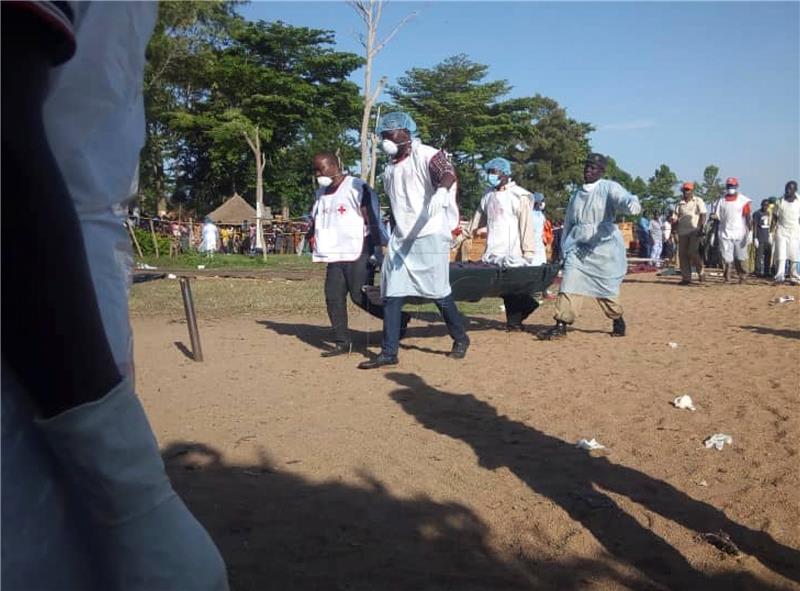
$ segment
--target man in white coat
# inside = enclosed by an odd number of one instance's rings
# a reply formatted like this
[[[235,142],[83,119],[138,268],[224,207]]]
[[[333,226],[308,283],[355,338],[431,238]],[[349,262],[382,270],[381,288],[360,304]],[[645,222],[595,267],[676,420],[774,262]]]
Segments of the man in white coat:
[[[516,184],[511,178],[511,163],[503,158],[495,158],[485,165],[487,180],[490,188],[481,200],[467,232],[468,237],[478,230],[484,217],[488,231],[486,249],[481,259],[484,263],[507,267],[534,266],[535,247],[532,223],[532,210],[529,192]],[[506,330],[510,332],[522,331],[524,320],[538,308],[539,304],[531,294],[512,294],[502,296],[507,319]]]
[[[778,201],[773,212],[773,225],[775,229],[775,252],[776,268],[775,283],[781,283],[785,282],[785,270],[787,259],[790,263],[789,283],[800,284],[800,274],[797,267],[800,260],[800,201],[797,194],[797,181],[790,181],[786,184],[783,198]]]
[[[389,197],[394,223],[382,269],[381,292],[384,303],[384,322],[381,354],[359,365],[362,370],[397,364],[402,318],[402,307],[406,297],[414,296],[433,300],[443,317],[453,342],[450,358],[463,359],[470,344],[464,326],[464,321],[453,299],[449,279],[449,255],[452,237],[451,232],[458,224],[459,216],[455,199],[457,178],[454,168],[444,152],[423,144],[415,136],[416,124],[407,113],[395,112],[382,116],[375,131],[382,137],[381,147],[391,158],[382,176],[384,189]]]
[[[743,283],[746,273],[743,263],[748,260],[749,230],[751,223],[751,200],[739,192],[739,181],[734,177],[729,177],[726,181],[726,194],[719,199],[715,214],[719,222],[718,229],[719,249],[723,264],[723,276],[726,283],[731,280],[732,267],[735,266],[738,276],[739,283]]]
[[[573,324],[579,313],[584,297],[595,298],[605,315],[613,321],[612,336],[620,337],[625,335],[626,327],[623,317],[623,309],[618,300],[620,286],[627,270],[625,244],[615,221],[617,215],[638,215],[641,211],[639,200],[616,182],[602,178],[607,165],[606,156],[592,152],[587,158],[584,169],[584,184],[574,191],[567,206],[562,237],[562,247],[564,267],[560,291],[556,302],[555,327],[542,334],[541,338],[548,340],[566,337],[567,326]]]

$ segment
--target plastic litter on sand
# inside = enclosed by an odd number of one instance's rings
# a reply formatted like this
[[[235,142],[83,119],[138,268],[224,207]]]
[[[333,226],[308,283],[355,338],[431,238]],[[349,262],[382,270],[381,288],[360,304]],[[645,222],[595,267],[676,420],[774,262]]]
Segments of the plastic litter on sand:
[[[586,450],[595,450],[606,449],[606,447],[598,442],[595,438],[588,440],[584,438],[578,441],[576,445],[580,448]]]
[[[726,434],[718,433],[707,438],[704,442],[705,447],[709,449],[713,447],[718,450],[722,450],[725,444],[731,445],[733,444],[733,440],[731,436]]]
[[[795,297],[790,295],[786,295],[788,296],[782,296],[775,298],[770,301],[771,304],[781,304],[795,301]]]
[[[679,409],[687,409],[693,411],[697,410],[696,409],[693,404],[692,398],[688,395],[681,395],[683,396],[676,397],[673,401],[673,406]]]
[[[169,273],[167,276],[168,279],[177,279],[177,276],[175,274]]]
[[[668,343],[667,343],[670,348],[674,349],[678,348],[678,343],[674,342],[670,342]]]

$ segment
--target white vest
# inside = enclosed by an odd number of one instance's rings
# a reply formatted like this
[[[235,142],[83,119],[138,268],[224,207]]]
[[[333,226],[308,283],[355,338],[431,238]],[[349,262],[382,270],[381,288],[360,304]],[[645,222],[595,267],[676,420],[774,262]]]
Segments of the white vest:
[[[794,240],[800,240],[800,198],[796,197],[792,203],[784,199],[780,199],[776,205],[773,214],[776,219],[776,231],[782,235]]]
[[[315,246],[312,258],[313,262],[350,262],[360,258],[364,245],[364,240],[368,231],[361,209],[364,181],[347,175],[333,194],[325,194],[325,189],[321,188],[317,191],[316,200],[312,209],[312,216],[314,220]]]
[[[742,240],[747,234],[748,230],[743,213],[744,207],[752,200],[741,194],[737,194],[737,199],[730,201],[726,201],[724,197],[720,198],[716,213],[719,219],[719,235],[721,239],[734,240]]]
[[[394,233],[397,238],[404,239],[413,233],[412,239],[433,234],[440,234],[450,236],[450,232],[458,225],[458,211],[455,199],[456,185],[450,188],[449,205],[431,218],[427,219],[427,204],[436,189],[433,185],[428,167],[431,159],[440,151],[422,143],[417,139],[413,139],[411,153],[401,161],[387,165],[383,174],[384,189],[389,197],[393,216],[395,221]]]
[[[520,240],[519,221],[520,196],[517,192],[524,191],[520,188],[509,184],[501,191],[492,190],[483,197],[480,207],[486,216],[488,234],[485,258],[516,256],[522,256]]]

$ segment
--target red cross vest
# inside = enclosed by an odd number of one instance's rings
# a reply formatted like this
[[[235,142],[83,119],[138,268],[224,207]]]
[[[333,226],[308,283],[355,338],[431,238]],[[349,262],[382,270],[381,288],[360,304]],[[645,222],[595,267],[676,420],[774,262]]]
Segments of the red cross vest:
[[[312,258],[314,262],[350,262],[358,259],[362,253],[365,235],[368,231],[361,209],[364,184],[362,180],[348,175],[337,188],[334,193],[326,194],[324,187],[318,190],[312,211],[315,233],[315,247]]]

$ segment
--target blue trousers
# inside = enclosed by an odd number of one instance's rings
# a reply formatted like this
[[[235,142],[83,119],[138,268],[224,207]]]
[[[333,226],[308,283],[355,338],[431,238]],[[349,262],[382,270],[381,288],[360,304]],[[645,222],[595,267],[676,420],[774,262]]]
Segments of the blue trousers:
[[[396,356],[399,349],[400,334],[402,325],[402,308],[405,297],[386,297],[384,301],[383,313],[384,317],[382,345],[382,353],[387,356]],[[468,342],[468,338],[465,330],[463,318],[454,301],[451,294],[441,299],[433,300],[444,320],[449,334],[454,341],[459,343]]]

